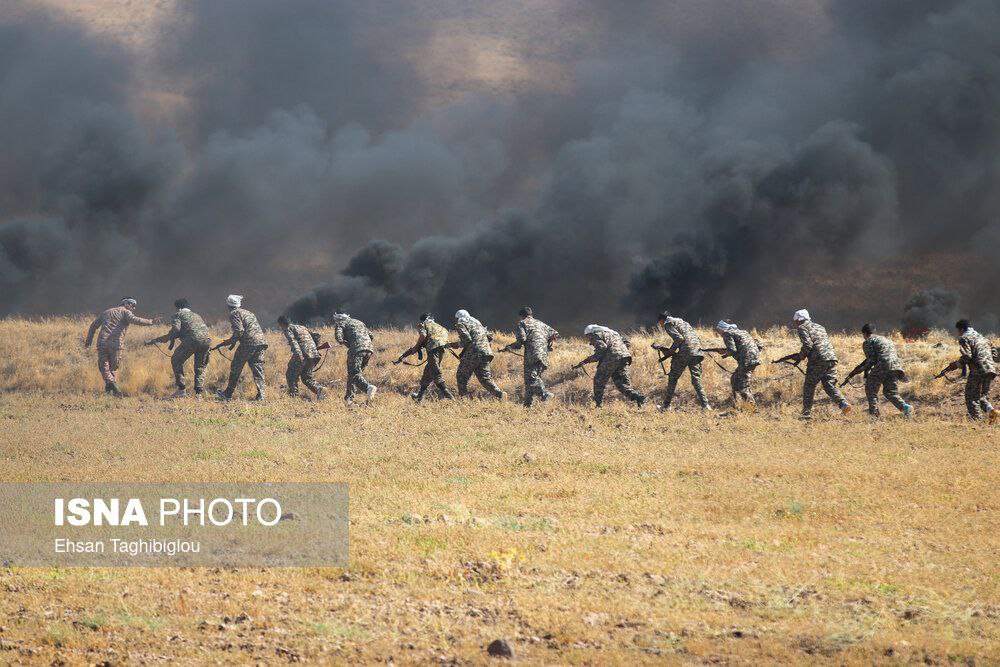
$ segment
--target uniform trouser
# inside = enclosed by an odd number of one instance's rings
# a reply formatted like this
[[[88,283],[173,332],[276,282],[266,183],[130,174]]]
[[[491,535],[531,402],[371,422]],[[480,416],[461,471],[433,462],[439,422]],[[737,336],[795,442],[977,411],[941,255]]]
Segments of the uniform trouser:
[[[184,390],[186,386],[184,371],[184,365],[189,358],[194,357],[194,388],[197,393],[201,393],[204,388],[204,383],[209,359],[210,341],[204,344],[182,341],[174,351],[171,357],[171,364],[175,379],[175,384],[179,390]]]
[[[605,357],[599,361],[594,373],[593,382],[593,394],[595,403],[599,405],[603,402],[604,393],[607,384],[610,379],[621,393],[630,400],[638,401],[644,397],[631,386],[630,372],[631,358],[615,358]]]
[[[970,368],[965,388],[965,397],[968,414],[971,419],[982,419],[985,413],[991,412],[993,408],[988,399],[988,395],[994,375],[984,373],[978,370]]]
[[[706,408],[710,406],[701,381],[702,369],[702,357],[679,353],[675,353],[671,358],[671,365],[668,377],[668,382],[663,404],[664,408],[669,407],[674,395],[678,381],[685,369],[689,370],[692,385],[696,393],[698,401],[701,407]]]
[[[427,359],[419,385],[418,396],[421,398],[431,384],[436,386],[443,397],[450,398],[452,397],[445,384],[442,372],[442,362],[445,351],[443,346],[427,352]]]
[[[244,365],[249,365],[258,393],[259,398],[264,398],[264,355],[268,345],[249,346],[241,343],[236,349],[232,358],[228,383],[225,394],[231,397],[239,381]]]
[[[481,385],[496,397],[502,396],[502,390],[498,387],[493,378],[490,366],[493,356],[468,350],[461,354],[456,377],[459,396],[464,396],[468,394],[468,383],[474,374]]]
[[[362,351],[358,352],[348,352],[347,359],[347,386],[345,396],[345,400],[352,400],[357,391],[367,392],[371,385],[363,375],[364,370],[369,362],[372,355],[372,351]]]
[[[543,381],[542,376],[547,367],[545,363],[537,359],[529,359],[525,358],[523,373],[524,379],[524,405],[530,406],[536,396],[542,398],[548,393]]]
[[[757,365],[748,367],[738,363],[736,370],[731,375],[730,380],[734,401],[738,399],[750,404],[755,404],[755,399],[753,394],[751,385],[752,381],[752,375]]]
[[[122,351],[120,347],[97,347],[98,361],[98,367],[102,377],[107,384],[116,382],[116,372],[119,368]]]
[[[900,411],[904,410],[905,402],[899,395],[898,384],[898,373],[894,371],[886,371],[871,369],[865,381],[865,390],[869,414],[876,417],[880,416],[880,410],[878,404],[878,393],[881,388],[886,399]]]
[[[803,415],[810,415],[817,385],[821,384],[828,396],[842,408],[849,405],[837,386],[836,361],[810,360],[807,366],[803,387]]]
[[[299,379],[310,390],[315,394],[319,394],[320,386],[316,381],[313,372],[320,359],[319,357],[303,359],[297,355],[292,355],[288,363],[286,371],[286,384],[287,390],[290,395],[298,395],[299,389]]]

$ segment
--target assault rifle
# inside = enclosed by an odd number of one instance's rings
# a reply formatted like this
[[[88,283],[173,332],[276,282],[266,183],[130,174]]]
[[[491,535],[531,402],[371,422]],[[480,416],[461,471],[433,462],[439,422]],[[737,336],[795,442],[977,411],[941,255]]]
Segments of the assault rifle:
[[[664,362],[672,357],[677,352],[672,348],[659,343],[652,343],[650,347],[659,353],[658,361],[662,371],[666,376],[668,373],[664,365]]]
[[[864,373],[864,377],[867,378],[870,369],[868,360],[866,359],[858,364],[845,378],[840,384],[841,387],[847,385],[851,379],[859,374]]]
[[[784,364],[792,366],[801,373],[805,375],[805,371],[802,370],[799,365],[802,360],[800,353],[796,352],[772,361],[773,364]]]
[[[959,358],[949,364],[936,375],[934,379],[944,378],[944,379],[948,380],[947,373],[952,371],[962,369],[962,378],[967,374],[966,363],[965,358]]]

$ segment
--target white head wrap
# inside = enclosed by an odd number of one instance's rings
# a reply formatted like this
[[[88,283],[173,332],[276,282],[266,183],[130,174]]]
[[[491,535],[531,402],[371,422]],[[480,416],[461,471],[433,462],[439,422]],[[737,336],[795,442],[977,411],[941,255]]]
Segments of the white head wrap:
[[[126,297],[121,300],[121,305],[128,305],[135,306],[138,304],[137,303],[136,299],[130,297]]]
[[[811,319],[808,310],[804,309],[800,309],[795,312],[793,316],[793,321],[799,322],[802,321],[807,321]]]
[[[723,332],[734,330],[738,328],[736,324],[727,322],[725,320],[721,320],[716,324],[716,329]]]
[[[607,333],[617,333],[611,329],[605,326],[595,324],[591,324],[586,326],[584,332],[585,335],[589,335],[602,332]]]
[[[227,297],[226,302],[228,306],[236,308],[241,307],[243,297],[244,296],[240,295],[231,294]]]
[[[455,313],[456,320],[465,320],[469,322],[479,326],[483,326],[481,322],[476,318],[472,316],[467,310],[461,309]]]
[[[338,312],[334,312],[331,318],[335,321],[345,320],[350,318],[349,314]]]

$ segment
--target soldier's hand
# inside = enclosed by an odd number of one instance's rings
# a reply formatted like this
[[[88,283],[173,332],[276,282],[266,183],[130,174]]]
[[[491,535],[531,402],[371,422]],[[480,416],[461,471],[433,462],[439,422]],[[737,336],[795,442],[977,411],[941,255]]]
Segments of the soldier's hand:
[[[144,346],[150,346],[154,344],[152,339],[148,340],[145,340],[144,342]]]
[[[162,323],[162,317],[160,316],[155,316],[152,320],[152,321],[154,325],[158,325]]]

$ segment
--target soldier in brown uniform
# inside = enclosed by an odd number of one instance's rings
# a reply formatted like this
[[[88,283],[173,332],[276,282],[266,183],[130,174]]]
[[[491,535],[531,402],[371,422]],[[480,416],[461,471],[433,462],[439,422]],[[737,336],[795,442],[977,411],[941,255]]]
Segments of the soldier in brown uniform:
[[[496,398],[503,401],[505,393],[498,387],[493,378],[490,364],[494,357],[490,342],[492,337],[482,323],[465,309],[455,312],[456,327],[459,337],[458,341],[449,343],[449,347],[461,348],[456,376],[459,396],[468,396],[468,382],[474,374],[480,384]]]
[[[546,389],[542,376],[548,365],[548,353],[559,334],[555,329],[534,317],[532,307],[526,306],[519,310],[520,321],[517,326],[515,342],[503,347],[502,352],[524,348],[524,407],[530,407],[535,397],[540,398],[544,403],[554,395]]]
[[[172,319],[171,328],[165,335],[145,341],[146,346],[161,343],[168,343],[168,349],[173,349],[175,344],[180,341],[170,359],[177,389],[172,397],[178,398],[186,395],[186,385],[184,373],[184,365],[188,358],[194,357],[194,389],[196,396],[202,396],[204,389],[204,382],[210,353],[211,339],[209,330],[202,317],[190,310],[188,300],[182,298],[173,302],[177,310]]]
[[[428,387],[433,383],[438,389],[442,397],[450,400],[455,398],[446,385],[442,373],[441,366],[448,343],[448,329],[435,322],[431,313],[423,313],[420,317],[418,327],[419,336],[415,344],[398,358],[395,363],[400,363],[407,357],[417,353],[421,357],[426,350],[427,358],[418,390],[410,395],[417,402],[421,401]]]
[[[658,324],[671,338],[673,342],[669,347],[659,344],[654,344],[654,348],[670,357],[671,363],[663,405],[659,406],[662,412],[669,409],[675,392],[677,383],[686,368],[689,372],[699,405],[704,410],[711,409],[701,381],[703,354],[699,337],[693,327],[683,319],[671,316],[669,312],[663,311],[658,318]]]
[[[991,424],[997,422],[998,414],[988,399],[990,388],[997,371],[990,342],[973,328],[969,320],[963,319],[956,323],[961,355],[959,362],[964,362],[969,370],[965,388],[965,397],[969,419],[980,420],[986,416]]]
[[[592,324],[585,328],[584,333],[594,349],[594,354],[575,364],[573,368],[582,368],[585,364],[594,362],[598,364],[593,377],[593,398],[597,407],[602,406],[606,385],[610,379],[626,398],[635,402],[640,409],[646,402],[646,397],[632,388],[630,376],[630,368],[632,357],[628,342],[617,332],[605,326]]]
[[[719,352],[722,357],[734,357],[738,365],[730,377],[730,382],[735,406],[740,400],[751,406],[755,406],[755,400],[752,389],[752,382],[753,372],[761,364],[760,347],[748,331],[740,329],[736,324],[722,320],[716,324],[716,330],[722,338],[725,345],[721,350],[715,349],[710,351]]]
[[[347,387],[344,399],[347,404],[351,405],[358,389],[366,393],[369,402],[373,400],[378,388],[375,385],[367,381],[363,374],[374,352],[373,340],[374,336],[363,322],[345,313],[335,313],[333,317],[335,341],[348,348],[347,357]]]
[[[88,349],[97,333],[98,368],[105,382],[105,392],[121,398],[124,394],[118,386],[116,380],[116,372],[120,365],[121,355],[124,345],[124,337],[129,325],[150,326],[160,323],[160,318],[148,319],[137,316],[134,312],[138,302],[132,297],[124,297],[119,306],[104,310],[90,325],[84,345]]]
[[[877,419],[880,415],[878,400],[878,393],[881,388],[886,399],[908,418],[912,416],[913,408],[900,397],[898,386],[899,381],[905,381],[906,377],[894,344],[886,337],[876,334],[875,324],[865,323],[861,329],[864,339],[862,348],[866,358],[852,370],[841,384],[842,387],[857,374],[864,373],[865,381],[865,390],[869,414]]]
[[[299,379],[305,386],[315,394],[318,400],[322,400],[325,394],[324,390],[315,380],[313,372],[321,357],[311,332],[307,327],[292,323],[285,315],[278,317],[278,323],[283,332],[290,349],[291,355],[286,370],[286,386],[289,396],[299,396]]]
[[[800,351],[794,356],[799,361],[807,359],[808,363],[803,386],[803,402],[802,415],[805,419],[810,417],[817,385],[821,384],[831,400],[837,403],[843,414],[850,414],[850,405],[839,390],[836,369],[838,362],[836,354],[824,327],[812,321],[807,310],[801,309],[793,314],[793,325],[796,329],[801,343]]]
[[[256,400],[263,401],[265,397],[264,362],[264,355],[268,346],[262,330],[255,315],[251,312],[241,307],[243,297],[239,295],[228,295],[227,304],[230,309],[229,318],[232,334],[228,339],[216,345],[213,349],[229,346],[231,350],[238,344],[232,358],[228,383],[226,389],[217,392],[217,396],[223,400],[231,400],[244,366],[249,364],[257,390]]]

